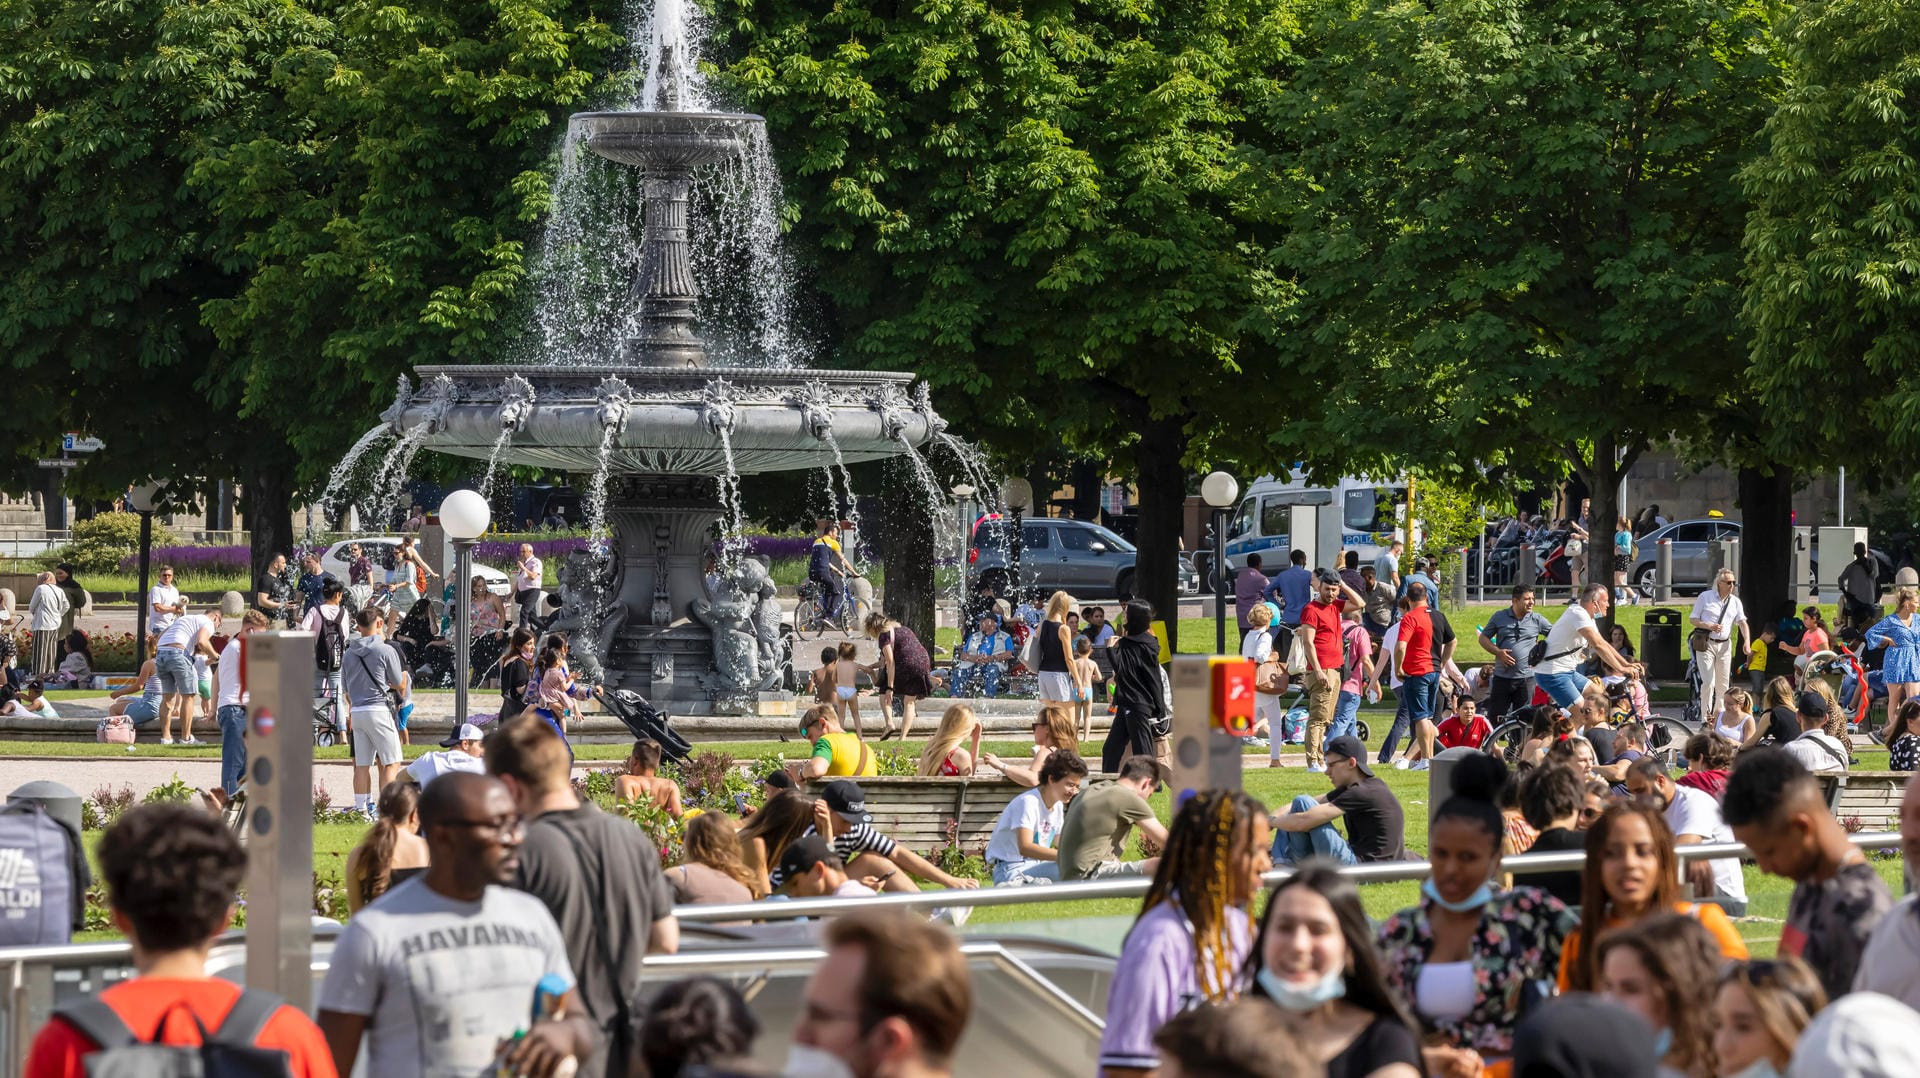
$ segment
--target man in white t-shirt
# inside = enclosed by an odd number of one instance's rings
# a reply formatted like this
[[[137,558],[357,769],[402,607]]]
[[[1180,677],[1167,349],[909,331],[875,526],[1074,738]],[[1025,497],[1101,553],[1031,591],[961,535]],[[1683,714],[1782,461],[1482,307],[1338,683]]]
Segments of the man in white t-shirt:
[[[425,753],[406,768],[406,772],[423,790],[437,778],[454,772],[485,773],[483,744],[484,736],[478,727],[471,723],[462,723],[445,739],[439,742],[445,751]]]
[[[158,582],[151,587],[147,599],[149,607],[149,632],[164,633],[177,618],[186,613],[186,607],[178,590],[174,584],[175,572],[172,566],[161,566],[158,572]]]
[[[242,615],[240,631],[230,638],[220,655],[217,665],[216,718],[221,735],[221,772],[219,785],[202,795],[212,810],[220,811],[237,791],[247,763],[245,694],[241,685],[243,638],[253,633],[266,630],[270,623],[266,614],[258,610],[248,610]]]
[[[984,853],[995,884],[1020,885],[1036,881],[1057,882],[1059,873],[1057,839],[1064,822],[1065,806],[1077,793],[1088,772],[1085,762],[1069,750],[1055,750],[1040,767],[1038,786],[1015,797],[1001,813]]]
[[[1549,695],[1555,705],[1564,709],[1580,698],[1589,680],[1577,671],[1589,651],[1598,655],[1607,669],[1615,673],[1643,675],[1642,666],[1627,660],[1600,635],[1595,619],[1606,615],[1611,603],[1611,590],[1607,584],[1592,583],[1583,588],[1578,602],[1570,606],[1548,633],[1544,660],[1535,667],[1536,684]]]
[[[1708,792],[1674,783],[1660,759],[1646,756],[1627,766],[1626,787],[1634,798],[1660,806],[1679,846],[1736,841],[1731,828],[1724,823],[1719,804]],[[1747,894],[1738,857],[1689,861],[1684,875],[1698,897],[1716,899],[1732,917],[1746,913]]]
[[[211,635],[219,629],[223,615],[218,606],[208,608],[204,613],[178,616],[156,641],[155,671],[160,681],[163,695],[161,717],[161,745],[174,744],[171,734],[172,716],[178,713],[183,724],[181,744],[198,745],[191,732],[194,701],[198,694],[200,679],[193,660],[196,655],[203,655],[210,660],[218,658],[211,646]]]
[[[1736,653],[1744,654],[1750,645],[1751,631],[1741,599],[1734,594],[1735,578],[1734,570],[1723,568],[1716,575],[1713,588],[1700,594],[1693,605],[1689,620],[1691,629],[1707,633],[1705,648],[1694,651],[1695,662],[1699,665],[1701,684],[1700,706],[1704,715],[1717,718],[1722,710],[1722,697],[1729,686],[1732,660]]]
[[[1847,747],[1825,732],[1828,710],[1824,696],[1805,690],[1796,697],[1796,709],[1802,731],[1800,736],[1782,747],[1812,773],[1842,773],[1849,769],[1851,758]]]
[[[334,723],[343,727],[348,709],[343,680],[346,648],[354,634],[344,602],[345,587],[335,578],[327,575],[320,584],[320,601],[306,612],[302,627],[317,637],[315,652],[315,692],[331,700]]]
[[[451,774],[420,795],[419,820],[431,854],[426,873],[397,885],[354,917],[337,940],[318,1001],[318,1020],[340,1074],[351,1074],[365,1038],[368,1074],[455,1078],[494,1073],[497,1056],[516,1074],[534,1058],[587,1060],[593,1053],[597,1033],[580,1004],[561,931],[541,899],[510,887],[525,826],[507,786],[486,775]],[[559,996],[543,1009],[543,1019],[529,1022],[536,989]]]
[[[518,609],[517,625],[527,626],[536,614],[541,589],[543,585],[543,563],[535,554],[531,544],[524,543],[519,546],[512,576],[512,584]]]

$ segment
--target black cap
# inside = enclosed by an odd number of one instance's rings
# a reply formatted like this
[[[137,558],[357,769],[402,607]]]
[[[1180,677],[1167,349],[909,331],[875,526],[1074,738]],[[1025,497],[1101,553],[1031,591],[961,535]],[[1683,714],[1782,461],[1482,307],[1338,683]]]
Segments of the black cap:
[[[849,823],[858,824],[870,823],[873,817],[866,811],[864,790],[856,783],[848,780],[837,780],[826,785],[822,790],[820,796],[830,810]]]
[[[1324,749],[1324,756],[1341,756],[1350,758],[1355,762],[1362,774],[1373,778],[1374,773],[1368,766],[1367,747],[1358,738],[1350,735],[1344,735],[1327,740]]]
[[[1657,1072],[1659,1060],[1654,1056],[1652,1032],[1642,1018],[1620,1006],[1592,995],[1575,993],[1546,1003],[1516,1027],[1513,1045],[1513,1072],[1516,1076],[1553,1075],[1565,1078],[1637,1078]]]
[[[1829,710],[1825,698],[1821,695],[1812,691],[1803,691],[1797,695],[1796,704],[1798,714],[1814,717],[1824,717]]]
[[[763,780],[765,784],[784,789],[794,789],[796,785],[792,775],[783,769],[769,773]]]
[[[778,872],[783,887],[810,872],[817,864],[838,860],[831,847],[825,839],[815,833],[797,839],[788,844],[782,853],[778,865]]]
[[[1314,578],[1318,583],[1326,585],[1336,585],[1342,582],[1338,573],[1329,568],[1323,567],[1314,571]]]

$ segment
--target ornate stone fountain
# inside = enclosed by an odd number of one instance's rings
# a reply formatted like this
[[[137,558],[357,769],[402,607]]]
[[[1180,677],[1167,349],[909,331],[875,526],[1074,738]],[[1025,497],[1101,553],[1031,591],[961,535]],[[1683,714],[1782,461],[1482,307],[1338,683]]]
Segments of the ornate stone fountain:
[[[555,628],[587,632],[591,649],[575,636],[576,667],[602,666],[606,683],[635,690],[677,714],[747,713],[778,687],[791,653],[766,565],[753,558],[725,558],[710,578],[706,561],[724,511],[720,485],[732,475],[819,468],[895,456],[931,441],[945,427],[910,374],[711,366],[694,322],[699,292],[688,250],[688,201],[695,170],[738,154],[763,119],[753,115],[679,110],[680,93],[669,77],[657,111],[582,113],[572,127],[594,154],[645,172],[643,256],[629,297],[638,314],[617,366],[432,366],[419,368],[420,391],[402,381],[400,399],[381,417],[396,432],[441,453],[604,476],[613,555],[606,564],[579,554],[562,570],[563,609]],[[669,39],[658,69],[675,71]]]

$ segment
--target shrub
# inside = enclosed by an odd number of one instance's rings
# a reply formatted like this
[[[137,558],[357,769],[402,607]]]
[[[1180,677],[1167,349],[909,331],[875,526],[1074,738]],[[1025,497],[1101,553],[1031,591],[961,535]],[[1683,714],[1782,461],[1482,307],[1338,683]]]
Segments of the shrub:
[[[124,783],[116,789],[110,786],[98,786],[83,805],[83,827],[103,829],[112,825],[126,811],[136,804],[137,798],[131,786]],[[94,822],[88,823],[89,815]]]
[[[663,776],[673,778],[682,788],[684,807],[738,813],[742,802],[753,804],[759,797],[759,782],[750,776],[739,759],[725,752],[707,751],[691,755],[683,764],[664,762],[661,771]]]
[[[645,799],[627,802],[616,802],[611,811],[632,821],[645,832],[655,846],[663,868],[679,864],[684,860],[684,846],[680,824],[662,808]]]
[[[144,804],[151,804],[171,802],[189,802],[195,798],[195,790],[183,781],[176,772],[169,781],[150,790],[140,801]]]
[[[124,557],[138,554],[140,531],[140,516],[130,512],[112,512],[97,515],[87,520],[75,522],[72,529],[72,542],[59,550],[56,559],[72,563],[78,573],[107,573],[117,571]],[[156,547],[176,542],[172,533],[156,523],[150,540]]]

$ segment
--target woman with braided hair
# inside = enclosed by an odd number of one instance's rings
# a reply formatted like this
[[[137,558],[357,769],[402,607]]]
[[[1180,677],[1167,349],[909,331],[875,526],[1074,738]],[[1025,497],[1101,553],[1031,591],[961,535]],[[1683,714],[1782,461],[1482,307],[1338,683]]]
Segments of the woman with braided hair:
[[[1109,1078],[1145,1077],[1161,1065],[1153,1039],[1159,1027],[1177,1014],[1197,1006],[1232,1001],[1244,987],[1240,973],[1249,952],[1251,936],[1247,907],[1261,888],[1261,875],[1270,868],[1270,831],[1265,807],[1238,791],[1207,790],[1196,793],[1179,809],[1140,915],[1127,935],[1111,987],[1099,1059],[1101,1074]]]

